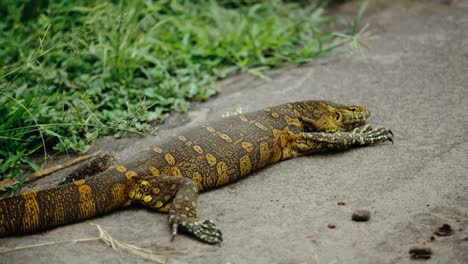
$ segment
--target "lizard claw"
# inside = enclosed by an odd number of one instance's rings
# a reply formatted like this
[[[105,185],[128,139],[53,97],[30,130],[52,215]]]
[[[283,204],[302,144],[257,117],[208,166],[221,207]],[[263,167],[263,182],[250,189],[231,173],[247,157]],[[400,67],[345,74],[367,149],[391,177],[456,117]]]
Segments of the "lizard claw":
[[[172,226],[172,234],[171,241],[174,241],[175,237],[177,234],[178,225],[177,223],[173,223]]]
[[[388,140],[393,144],[394,144],[393,137],[389,137],[388,136]],[[393,134],[391,135],[393,136]]]

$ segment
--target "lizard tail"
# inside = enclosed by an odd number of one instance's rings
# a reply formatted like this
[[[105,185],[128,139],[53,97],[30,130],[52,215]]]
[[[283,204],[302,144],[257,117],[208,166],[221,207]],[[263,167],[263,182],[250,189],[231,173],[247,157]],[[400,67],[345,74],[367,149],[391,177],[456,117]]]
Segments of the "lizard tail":
[[[29,192],[6,198],[0,199],[0,237],[25,234],[39,231],[62,225],[76,222],[96,216],[101,215],[118,208],[125,206],[128,201],[128,187],[127,180],[124,175],[114,174],[108,172],[104,172],[99,175],[68,184],[45,190]]]

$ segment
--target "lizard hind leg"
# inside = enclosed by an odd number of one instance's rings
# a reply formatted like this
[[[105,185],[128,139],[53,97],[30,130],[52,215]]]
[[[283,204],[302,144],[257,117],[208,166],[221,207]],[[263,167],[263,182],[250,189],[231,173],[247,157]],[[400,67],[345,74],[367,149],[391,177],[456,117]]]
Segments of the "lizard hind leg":
[[[183,177],[165,176],[149,176],[143,178],[133,185],[129,192],[129,198],[134,201],[152,209],[155,209],[162,212],[169,212],[169,221],[172,231],[173,239],[179,229],[194,236],[201,241],[212,244],[220,243],[222,240],[222,236],[221,232],[211,220],[198,220],[197,215],[198,191],[196,185],[191,179]]]
[[[62,182],[58,183],[61,185],[84,179],[88,177],[95,176],[111,167],[115,162],[116,158],[114,156],[107,154],[96,157],[96,158],[82,165],[77,168],[64,178]]]

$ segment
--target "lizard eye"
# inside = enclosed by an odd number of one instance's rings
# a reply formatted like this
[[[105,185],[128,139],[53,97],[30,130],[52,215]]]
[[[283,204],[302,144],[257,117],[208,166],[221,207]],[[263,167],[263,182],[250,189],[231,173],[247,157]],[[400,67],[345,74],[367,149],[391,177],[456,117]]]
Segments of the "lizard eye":
[[[341,114],[338,112],[336,112],[335,115],[336,120],[340,120],[341,118]]]

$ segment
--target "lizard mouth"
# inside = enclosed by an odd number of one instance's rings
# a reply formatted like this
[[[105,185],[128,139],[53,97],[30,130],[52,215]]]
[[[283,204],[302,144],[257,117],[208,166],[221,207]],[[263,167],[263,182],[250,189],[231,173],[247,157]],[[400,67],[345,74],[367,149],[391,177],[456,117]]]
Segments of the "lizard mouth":
[[[344,115],[343,122],[342,120],[343,125],[344,125],[351,128],[357,127],[361,125],[365,124],[371,113],[368,109],[363,107],[359,107],[359,109],[355,109],[358,107],[350,107],[350,112],[348,115]]]

